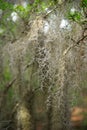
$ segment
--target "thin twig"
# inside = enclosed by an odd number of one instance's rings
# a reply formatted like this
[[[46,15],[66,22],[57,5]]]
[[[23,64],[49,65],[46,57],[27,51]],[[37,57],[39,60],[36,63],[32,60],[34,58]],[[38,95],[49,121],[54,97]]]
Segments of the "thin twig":
[[[8,91],[10,89],[17,79],[17,77],[14,78],[14,79],[5,85],[5,89],[3,90],[3,94],[6,94]],[[24,71],[31,66],[34,62],[35,61],[31,61],[28,65],[25,66]]]
[[[73,47],[77,46],[78,45],[74,44],[70,46],[66,49],[65,50],[63,54],[64,57]]]
[[[34,59],[24,67],[24,71],[32,65],[33,65],[34,61]]]
[[[63,54],[64,57],[69,51],[70,50],[74,47],[80,44],[80,42],[82,42],[87,36],[86,34],[85,37],[83,33],[83,37],[76,42],[75,40],[71,38],[71,39],[74,43],[75,44],[71,45],[66,49],[65,50]]]
[[[8,92],[9,88],[13,87],[12,86],[15,82],[17,78],[14,78],[14,79],[7,84],[6,84],[5,88],[3,92],[3,94],[6,94]]]
[[[84,40],[87,36],[86,34],[85,36],[84,36],[76,42],[78,44]]]
[[[56,9],[58,8],[58,4],[56,7],[46,13],[43,17],[44,18],[45,18],[50,14]]]

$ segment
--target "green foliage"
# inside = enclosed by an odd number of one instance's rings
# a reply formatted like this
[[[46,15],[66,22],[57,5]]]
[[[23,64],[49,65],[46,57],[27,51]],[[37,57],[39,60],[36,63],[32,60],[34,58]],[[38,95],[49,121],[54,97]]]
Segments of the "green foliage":
[[[43,14],[44,13],[46,8],[50,8],[50,7],[54,6],[55,2],[55,1],[50,0],[44,1],[46,2],[39,0],[35,0],[35,1],[32,6],[32,12],[36,13],[37,14]]]
[[[0,0],[0,9],[2,13],[0,16],[1,17],[0,24],[0,37],[2,37],[6,35],[6,32],[8,35],[10,33],[10,30],[8,28],[10,27],[6,25],[10,25],[8,24],[11,23],[10,18],[11,13],[13,10],[13,5],[11,3],[5,2],[2,0]],[[8,19],[9,19],[9,20],[8,21]],[[9,32],[9,33],[8,33],[8,32]]]
[[[18,29],[19,28],[21,27],[21,23],[23,24],[24,22],[24,29],[26,25],[26,22],[27,24],[31,15],[31,14],[35,13],[33,14],[40,14],[44,13],[46,8],[50,8],[49,7],[54,5],[55,1],[51,0],[46,0],[48,1],[44,2],[40,0],[35,0],[33,4],[27,4],[26,6],[20,5],[15,5],[10,3],[3,0],[0,0],[0,10],[2,14],[0,14],[1,19],[0,22],[0,37],[3,37],[1,38],[5,37],[4,40],[7,39],[5,40],[9,39],[7,40],[12,40],[16,39],[16,35],[17,35],[16,33]],[[12,15],[16,15],[18,18],[18,19],[14,21],[12,17],[16,17]],[[15,14],[12,14],[13,13]],[[19,30],[20,32],[20,29]]]
[[[2,15],[0,15],[1,18],[0,23],[0,37],[4,37],[2,36],[8,37],[8,39],[12,40],[16,39],[16,36],[14,35],[18,35],[16,33],[19,27],[20,29],[21,25],[20,22],[21,24],[21,20],[23,24],[24,22],[24,29],[26,25],[27,22],[28,24],[29,19],[32,14],[41,14],[45,13],[47,8],[50,9],[48,8],[53,8],[53,6],[57,4],[62,3],[62,0],[53,0],[55,1],[51,0],[44,1],[40,0],[35,0],[34,3],[30,4],[26,4],[26,7],[22,5],[15,5],[10,3],[3,0],[0,0],[0,9],[2,13]],[[68,18],[71,20],[78,22],[80,22],[82,18],[82,14],[78,11],[76,11],[73,13],[69,11],[68,14]],[[81,2],[82,8],[84,7],[87,7],[87,0],[82,0],[82,4]],[[14,21],[12,18],[14,16],[11,16],[13,12],[18,16],[18,19]],[[8,23],[8,27],[7,25]]]
[[[73,21],[77,22],[81,24],[85,24],[83,23],[87,22],[87,20],[85,18],[86,13],[87,15],[86,11],[87,13],[87,0],[82,0],[81,3],[80,10],[78,10],[74,9],[74,8],[68,11],[67,15],[68,19],[72,20]]]
[[[82,17],[81,13],[78,11],[73,12],[73,14],[70,10],[68,13],[68,19],[78,22],[80,22],[80,21]]]
[[[82,7],[87,7],[87,0],[82,0],[82,4],[81,2]]]
[[[28,4],[26,7],[26,8],[21,5],[18,5],[14,6],[14,10],[18,15],[18,16],[24,20],[28,19],[29,17],[29,13],[31,10],[32,9],[30,5]]]
[[[7,82],[8,81],[11,79],[11,75],[8,69],[7,68],[4,72],[4,78]]]
[[[31,9],[30,5],[26,5],[28,6],[25,8],[21,5],[19,5],[15,6],[8,2],[6,2],[2,0],[0,0],[0,12],[1,10],[0,18],[1,16],[0,25],[0,37],[5,37],[4,40],[7,39],[11,40],[15,39],[16,35],[15,37],[18,28],[20,28],[20,23],[19,25],[20,21],[18,23],[18,19],[17,21],[13,21],[12,16],[13,18],[12,13],[16,13],[14,15],[16,14],[18,18],[19,17],[22,22],[24,22],[28,20],[29,16],[29,12]]]
[[[13,5],[10,3],[6,2],[2,0],[0,0],[0,9],[5,10],[10,9],[8,10],[13,10]]]
[[[10,81],[12,77],[9,65],[8,59],[5,59],[4,67],[3,74],[3,80],[6,82]],[[6,56],[6,58],[7,58],[7,57]]]

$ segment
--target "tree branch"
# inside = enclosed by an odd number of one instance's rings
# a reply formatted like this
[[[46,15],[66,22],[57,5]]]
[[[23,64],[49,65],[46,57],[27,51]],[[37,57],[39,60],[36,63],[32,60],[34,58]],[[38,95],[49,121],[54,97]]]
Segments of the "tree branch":
[[[64,57],[69,51],[70,50],[74,47],[80,44],[80,42],[82,42],[86,37],[87,39],[87,35],[84,35],[85,31],[84,29],[82,36],[84,36],[77,41],[75,41],[75,40],[71,38],[71,39],[74,43],[75,44],[71,45],[66,49],[65,50],[63,54]]]
[[[6,94],[8,91],[12,86],[15,82],[17,78],[15,78],[7,84],[5,86],[5,90],[4,88],[3,94]]]

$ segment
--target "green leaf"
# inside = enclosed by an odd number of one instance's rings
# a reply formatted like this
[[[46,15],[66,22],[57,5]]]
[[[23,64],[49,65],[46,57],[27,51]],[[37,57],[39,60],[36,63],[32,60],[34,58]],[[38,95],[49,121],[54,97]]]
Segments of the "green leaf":
[[[5,10],[10,9],[8,10],[13,10],[13,5],[10,3],[6,2],[2,0],[0,0],[0,9]]]
[[[78,22],[80,21],[82,16],[80,12],[78,11],[76,11],[73,13],[69,11],[68,14],[68,19],[75,21],[79,21]]]
[[[82,0],[82,7],[87,7],[87,0]]]

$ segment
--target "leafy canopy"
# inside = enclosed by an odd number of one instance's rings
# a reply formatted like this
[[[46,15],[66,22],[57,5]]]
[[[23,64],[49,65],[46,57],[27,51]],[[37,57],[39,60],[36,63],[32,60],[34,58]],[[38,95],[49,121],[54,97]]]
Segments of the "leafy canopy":
[[[8,37],[11,39],[11,37],[15,37],[16,31],[17,33],[18,26],[19,26],[21,25],[17,23],[19,19],[22,20],[22,24],[23,22],[25,27],[28,22],[31,15],[32,14],[41,14],[46,12],[46,9],[52,8],[60,2],[61,4],[62,0],[49,0],[45,1],[39,0],[34,0],[34,3],[30,4],[26,4],[26,7],[21,4],[17,4],[17,5],[12,4],[9,2],[3,1],[5,0],[0,0],[0,36],[3,37],[3,36]],[[71,20],[78,22],[80,22],[83,17],[83,14],[79,11],[74,11],[74,13],[73,13],[69,11],[68,14],[68,18]],[[82,0],[81,4],[81,8],[83,9],[86,8],[85,11],[87,8],[87,0]],[[20,21],[19,22],[20,24]]]

